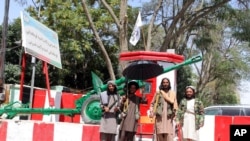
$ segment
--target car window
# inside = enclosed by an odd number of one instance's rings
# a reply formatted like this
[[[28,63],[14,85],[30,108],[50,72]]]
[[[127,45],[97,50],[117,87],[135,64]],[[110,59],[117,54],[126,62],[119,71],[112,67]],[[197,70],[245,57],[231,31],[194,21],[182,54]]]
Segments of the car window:
[[[242,108],[240,108],[240,116],[245,116],[244,109]]]
[[[250,116],[250,107],[239,107],[241,106],[237,107],[231,106],[225,107],[227,106],[223,106],[221,107],[208,107],[204,109],[205,111],[205,115],[218,115],[233,116]]]
[[[223,107],[222,110],[222,115],[233,116],[239,116],[240,114],[240,108],[232,107],[231,108],[227,107]]]
[[[220,115],[220,109],[218,108],[208,108],[210,109],[205,109],[205,115]]]
[[[250,108],[244,108],[245,114],[245,116],[250,116]]]

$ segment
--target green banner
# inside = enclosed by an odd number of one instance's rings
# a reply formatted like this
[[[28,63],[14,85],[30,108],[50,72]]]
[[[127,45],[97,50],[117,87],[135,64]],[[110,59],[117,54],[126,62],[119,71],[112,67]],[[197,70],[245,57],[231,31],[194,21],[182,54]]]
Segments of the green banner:
[[[91,72],[92,78],[93,89],[99,94],[100,92],[101,94],[101,89],[100,89],[103,84],[102,80],[93,72]]]

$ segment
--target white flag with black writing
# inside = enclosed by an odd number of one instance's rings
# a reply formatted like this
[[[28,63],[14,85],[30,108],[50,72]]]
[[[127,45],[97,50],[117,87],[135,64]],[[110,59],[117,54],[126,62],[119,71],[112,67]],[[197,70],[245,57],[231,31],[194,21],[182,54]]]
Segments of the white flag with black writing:
[[[141,15],[140,10],[137,18],[136,23],[131,36],[129,41],[134,47],[136,45],[140,38],[140,28],[142,25]]]

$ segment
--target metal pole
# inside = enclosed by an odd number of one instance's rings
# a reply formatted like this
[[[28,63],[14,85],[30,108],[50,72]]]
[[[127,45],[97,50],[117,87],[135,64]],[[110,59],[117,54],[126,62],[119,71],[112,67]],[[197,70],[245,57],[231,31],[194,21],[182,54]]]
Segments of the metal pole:
[[[33,98],[34,85],[35,75],[36,65],[35,67],[36,63],[35,65],[36,61],[36,58],[32,56],[31,64],[32,66],[32,74],[31,81],[30,96],[30,101],[29,99],[30,102],[29,107],[32,108]]]
[[[5,63],[5,59],[6,45],[7,35],[8,23],[9,7],[10,0],[5,0],[5,6],[4,17],[3,24],[2,28],[3,26],[2,35],[2,44],[0,52],[0,93],[3,93],[4,91],[5,75],[4,77]]]

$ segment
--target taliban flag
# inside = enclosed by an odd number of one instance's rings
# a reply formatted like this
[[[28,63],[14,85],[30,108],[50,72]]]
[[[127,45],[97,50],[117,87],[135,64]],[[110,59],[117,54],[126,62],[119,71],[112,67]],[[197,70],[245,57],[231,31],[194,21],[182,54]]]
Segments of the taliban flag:
[[[140,10],[136,21],[135,26],[134,28],[131,36],[129,41],[134,47],[136,45],[140,38],[140,28],[142,25],[141,15]]]

